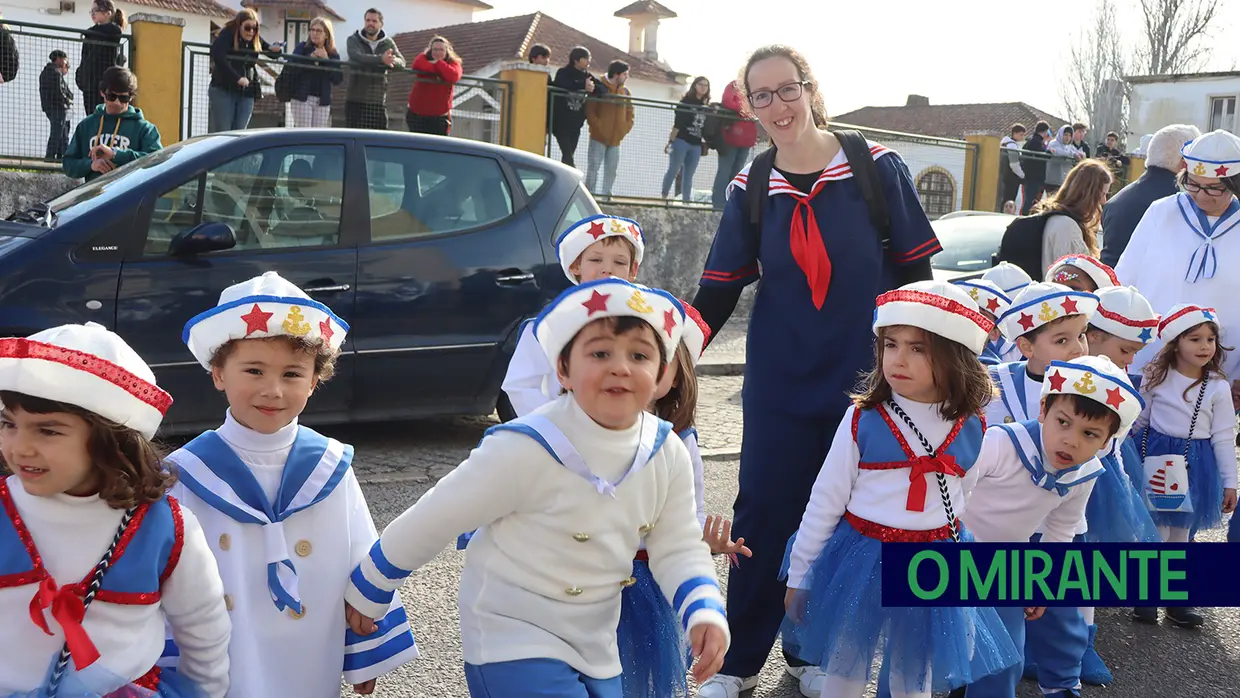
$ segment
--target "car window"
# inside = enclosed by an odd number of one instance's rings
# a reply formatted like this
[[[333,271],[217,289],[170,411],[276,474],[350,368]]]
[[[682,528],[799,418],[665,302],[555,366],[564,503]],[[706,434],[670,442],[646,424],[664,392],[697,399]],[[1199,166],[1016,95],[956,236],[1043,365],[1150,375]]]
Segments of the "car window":
[[[531,199],[551,181],[551,174],[548,172],[524,167],[516,166],[514,169],[517,175],[527,196]]]
[[[573,225],[584,218],[601,213],[601,209],[589,193],[582,185],[574,194],[566,211],[557,228],[552,240],[556,240]]]
[[[992,255],[997,252],[1004,232],[1012,216],[956,218],[949,221],[936,221],[932,224],[943,250],[931,258],[932,267],[943,270],[968,272],[984,270],[992,266]]]
[[[369,189],[372,240],[384,242],[446,233],[475,228],[502,220],[514,212],[513,196],[498,162],[491,158],[461,154],[409,149],[368,146],[366,150],[366,164]]]
[[[159,256],[167,254],[171,240],[178,234],[204,222],[221,222],[230,225],[237,239],[236,250],[282,248],[333,245],[339,242],[344,173],[344,149],[340,146],[285,146],[250,153],[215,168],[164,193],[156,200],[144,247],[145,256]],[[206,180],[200,202],[198,194],[202,177]]]

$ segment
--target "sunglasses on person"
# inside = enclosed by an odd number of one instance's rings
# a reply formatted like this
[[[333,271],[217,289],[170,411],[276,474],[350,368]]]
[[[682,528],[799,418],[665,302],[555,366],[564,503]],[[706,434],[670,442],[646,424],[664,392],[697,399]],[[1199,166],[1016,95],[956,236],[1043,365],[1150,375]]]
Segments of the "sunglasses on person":
[[[257,31],[259,25],[255,24],[242,24],[241,30],[247,32]]]
[[[1226,187],[1221,185],[1213,186],[1204,186],[1190,179],[1186,178],[1182,186],[1184,190],[1191,194],[1196,193],[1203,192],[1212,197],[1218,197],[1226,195],[1229,191]]]
[[[132,95],[127,93],[123,94],[120,94],[112,92],[106,92],[105,95],[106,100],[111,102],[114,101],[122,103],[128,103],[132,100]]]
[[[780,100],[784,102],[794,102],[802,96],[804,87],[809,81],[800,81],[781,86],[776,91],[766,90],[760,90],[748,93],[748,102],[755,108],[764,108],[769,106],[773,103],[775,95],[779,96]]]

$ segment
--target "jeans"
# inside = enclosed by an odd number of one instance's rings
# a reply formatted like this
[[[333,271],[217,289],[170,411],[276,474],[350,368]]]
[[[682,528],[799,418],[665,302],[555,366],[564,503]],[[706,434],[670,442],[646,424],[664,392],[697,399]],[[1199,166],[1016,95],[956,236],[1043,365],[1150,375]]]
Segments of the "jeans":
[[[620,154],[620,146],[609,146],[594,140],[589,140],[587,175],[585,182],[588,189],[596,195],[612,196],[613,187],[617,172]],[[601,164],[603,171],[603,179],[601,188],[596,188],[598,173]]]
[[[46,149],[45,158],[49,160],[62,160],[69,145],[70,133],[70,124],[66,113],[54,113],[48,116],[50,124],[50,131]]]
[[[752,148],[730,148],[719,151],[718,160],[718,167],[712,190],[712,199],[713,207],[717,210],[723,210],[726,204],[727,188],[731,181],[747,162]]]
[[[223,88],[213,86],[209,88],[208,133],[214,133],[235,130],[242,130],[248,127],[254,108],[254,97],[230,91]]]
[[[701,146],[692,144],[678,138],[673,142],[669,160],[669,166],[663,180],[662,191],[665,199],[671,190],[672,185],[677,175],[683,167],[683,178],[681,194],[684,202],[692,202],[693,179],[701,156]]]

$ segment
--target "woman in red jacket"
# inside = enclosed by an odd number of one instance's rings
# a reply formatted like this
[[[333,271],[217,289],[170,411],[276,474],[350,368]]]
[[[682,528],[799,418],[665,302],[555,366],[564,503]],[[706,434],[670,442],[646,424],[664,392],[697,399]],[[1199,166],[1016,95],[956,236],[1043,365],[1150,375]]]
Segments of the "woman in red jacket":
[[[461,79],[463,70],[460,58],[455,54],[450,43],[443,37],[435,36],[431,40],[425,52],[417,56],[411,68],[415,71],[415,80],[408,99],[407,125],[411,132],[438,135],[449,135],[451,127],[451,113],[454,85]]]

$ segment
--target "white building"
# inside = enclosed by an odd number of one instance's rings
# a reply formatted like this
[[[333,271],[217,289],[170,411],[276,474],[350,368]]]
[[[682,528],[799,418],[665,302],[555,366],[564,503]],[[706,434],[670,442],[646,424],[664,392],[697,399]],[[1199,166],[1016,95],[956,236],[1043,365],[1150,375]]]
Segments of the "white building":
[[[1196,125],[1203,133],[1221,128],[1240,135],[1240,123],[1237,119],[1237,103],[1240,98],[1240,71],[1206,73],[1139,76],[1125,78],[1130,87],[1129,102],[1129,130],[1137,137],[1152,133],[1169,124],[1182,123]]]

